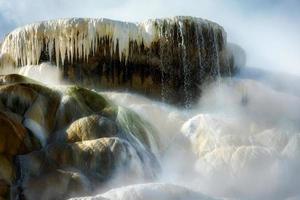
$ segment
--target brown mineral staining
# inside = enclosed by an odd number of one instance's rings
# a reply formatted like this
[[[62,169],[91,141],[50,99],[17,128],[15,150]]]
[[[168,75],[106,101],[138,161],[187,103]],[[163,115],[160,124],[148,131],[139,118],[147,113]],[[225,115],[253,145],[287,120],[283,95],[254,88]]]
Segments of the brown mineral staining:
[[[227,44],[226,33],[222,27],[211,21],[190,17],[175,17],[163,19],[150,20],[140,23],[127,23],[104,19],[82,19],[78,18],[57,20],[32,24],[16,30],[7,36],[3,43],[2,51],[15,58],[19,66],[30,64],[38,64],[45,61],[50,61],[61,67],[64,79],[74,83],[92,88],[105,89],[128,90],[146,95],[153,98],[188,107],[194,103],[201,92],[199,88],[204,82],[213,80],[220,76],[229,76],[235,72],[237,67],[230,49]]]

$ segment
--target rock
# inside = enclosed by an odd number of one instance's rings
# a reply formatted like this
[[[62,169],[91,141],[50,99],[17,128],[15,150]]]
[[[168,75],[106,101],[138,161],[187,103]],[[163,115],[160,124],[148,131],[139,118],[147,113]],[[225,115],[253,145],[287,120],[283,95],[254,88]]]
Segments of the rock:
[[[8,156],[1,154],[0,155],[0,199],[2,198],[7,199],[9,195],[10,191],[10,187],[13,182],[15,179],[15,168],[14,168],[12,156]]]
[[[0,87],[0,99],[2,103],[3,106],[8,110],[12,112],[20,115],[23,116],[24,114],[34,102],[37,97],[38,97],[38,93],[32,88],[28,85],[24,84],[11,84],[13,85],[8,84]]]
[[[18,119],[19,118],[14,118],[13,114],[9,112],[4,112],[0,111],[0,197],[3,197],[4,199],[8,198],[9,194],[10,187],[14,182],[16,177],[16,173],[15,168],[13,161],[14,156],[27,153],[36,149],[40,147],[33,140],[28,132]]]
[[[142,153],[138,154],[134,148],[127,141],[117,138],[100,138],[100,139],[78,142],[70,144],[60,143],[62,144],[51,144],[41,151],[33,152],[27,155],[19,156],[22,171],[29,175],[38,175],[51,169],[60,168],[67,168],[69,167],[76,168],[85,172],[95,174],[102,181],[111,176],[113,171],[119,166],[126,166],[125,163],[131,162],[131,159],[135,159],[142,163],[140,156],[143,157],[148,154],[143,155]],[[143,158],[143,162],[147,160],[153,158]],[[47,165],[44,165],[46,161]],[[145,173],[151,173],[150,171]]]
[[[44,62],[51,62],[60,67],[63,78],[70,82],[93,88],[125,90],[129,90],[172,103],[189,107],[198,100],[200,93],[199,88],[204,82],[213,80],[220,76],[230,76],[237,71],[237,66],[243,65],[244,61],[243,52],[236,46],[227,44],[226,33],[222,27],[216,23],[198,18],[181,16],[170,18],[150,20],[139,23],[127,23],[104,19],[80,19],[76,18],[56,20],[31,24],[15,30],[6,37],[1,48],[3,53],[15,59],[14,63],[18,66],[34,65]],[[56,40],[60,40],[60,45],[55,45]],[[236,52],[240,55],[237,59],[234,57]]]
[[[0,153],[13,156],[15,155],[22,154],[28,151],[31,147],[26,147],[25,142],[24,143],[26,136],[27,138],[27,131],[22,125],[22,124],[12,119],[7,115],[2,112],[0,112]]]
[[[125,138],[132,144],[136,143],[137,142],[142,144],[152,151],[153,153],[158,155],[159,153],[160,146],[158,137],[157,132],[158,134],[157,130],[146,121],[144,120],[138,115],[134,112],[128,109],[121,107],[118,108],[116,122],[121,125],[120,126],[125,134]]]
[[[31,131],[40,137],[41,134],[47,139],[52,131],[53,131],[56,125],[56,114],[60,101],[61,96],[58,92],[44,86],[36,84],[27,84],[27,86],[35,90],[38,94],[38,95],[34,102],[24,115],[25,119],[24,122],[27,126]],[[42,131],[43,129],[43,133],[39,133]],[[40,140],[42,141],[41,137]]]
[[[68,171],[64,170],[56,170],[43,176],[30,178],[26,180],[22,183],[23,187],[23,193],[22,193],[27,200],[44,199],[64,199],[81,195],[87,195],[91,193],[92,189],[91,184],[87,178],[79,172]]]
[[[253,142],[262,146],[269,148],[278,153],[281,153],[288,143],[289,141],[289,137],[287,133],[274,129],[267,129],[269,130],[265,130],[253,136]]]
[[[0,168],[0,180],[8,185],[10,185],[14,180],[15,176],[15,172],[13,164],[12,156],[7,156],[3,154],[0,154],[0,159],[1,163]]]
[[[97,93],[80,87],[69,87],[52,89],[18,75],[0,76],[0,197],[7,198],[12,194],[11,199],[23,198],[28,199],[57,199],[68,198],[74,195],[90,195],[96,187],[101,187],[109,182],[113,185],[121,182],[125,183],[136,180],[152,180],[159,170],[159,164],[156,156],[158,146],[156,142],[154,129],[134,112],[115,105],[107,100]],[[113,181],[117,176],[119,181]]]
[[[81,141],[90,140],[106,137],[113,137],[117,136],[118,132],[118,130],[117,126],[115,122],[105,117],[98,115],[90,115],[92,116],[85,117],[78,120],[72,123],[66,131],[67,136],[67,142],[72,143]]]
[[[71,87],[67,90],[66,94],[67,94],[74,98],[79,104],[80,105],[84,104],[88,107],[86,108],[89,109],[95,112],[99,112],[103,110],[105,107],[109,105],[107,101],[100,95],[95,92],[91,91],[92,90],[85,89],[81,87]]]
[[[70,87],[65,90],[58,110],[57,118],[57,129],[67,128],[71,123],[80,118],[94,114],[100,114],[113,117],[114,113],[110,111],[111,105],[100,95],[95,92],[83,88],[77,87]]]
[[[8,184],[5,182],[1,180],[0,181],[0,200],[3,200],[8,198],[9,190],[10,189]]]
[[[18,83],[14,84],[10,84],[6,85],[0,87],[0,98],[3,106],[8,110],[13,113],[20,115],[24,117],[23,125],[31,131],[40,141],[44,145],[50,133],[54,130],[56,121],[56,113],[60,100],[60,95],[56,92],[48,88],[41,85],[28,83]]]
[[[36,191],[41,190],[43,195],[48,195],[51,190],[57,188],[57,181],[62,184],[61,189],[54,194],[50,194],[56,199],[69,194],[68,183],[70,180],[68,175],[67,178],[54,175],[52,175],[52,172],[58,169],[72,169],[77,171],[87,178],[86,181],[91,183],[95,187],[112,178],[115,173],[119,173],[123,175],[123,182],[126,178],[134,180],[134,178],[147,179],[153,177],[155,174],[156,160],[153,160],[154,157],[149,157],[147,153],[143,152],[137,152],[131,144],[124,140],[112,137],[67,144],[52,144],[43,150],[30,153],[26,155],[18,156],[19,166],[19,171],[22,172],[21,179],[22,181],[21,186],[23,189],[27,200],[36,199],[37,195],[41,195],[33,193],[36,196],[32,196],[30,191]],[[75,186],[80,188],[76,191],[86,191],[87,184],[81,186],[75,181]],[[48,183],[41,188],[39,183],[45,181]],[[83,193],[79,192],[81,196]],[[63,179],[59,181],[61,177]]]
[[[17,83],[36,83],[38,82],[27,77],[19,75],[20,74],[9,74],[7,75],[0,75],[0,85],[10,84]]]

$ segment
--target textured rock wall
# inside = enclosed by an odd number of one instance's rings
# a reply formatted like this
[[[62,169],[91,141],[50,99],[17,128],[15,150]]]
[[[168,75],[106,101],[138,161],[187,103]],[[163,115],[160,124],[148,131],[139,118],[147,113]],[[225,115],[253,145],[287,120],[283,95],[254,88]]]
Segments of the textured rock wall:
[[[5,38],[2,48],[2,52],[10,55],[19,66],[30,64],[37,64],[44,61],[50,61],[61,67],[64,79],[85,86],[107,89],[129,90],[172,103],[184,105],[188,107],[196,100],[200,93],[198,87],[205,81],[215,79],[220,76],[230,76],[236,69],[233,56],[227,45],[225,32],[221,26],[206,20],[190,17],[173,17],[175,18],[157,19],[135,24],[102,19],[73,19],[50,21],[29,25],[14,31]]]

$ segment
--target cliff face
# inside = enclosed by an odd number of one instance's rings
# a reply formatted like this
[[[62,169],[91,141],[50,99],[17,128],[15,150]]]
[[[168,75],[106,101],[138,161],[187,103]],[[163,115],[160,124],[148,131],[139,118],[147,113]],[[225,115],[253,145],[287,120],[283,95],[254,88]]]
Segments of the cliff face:
[[[28,25],[12,32],[4,40],[1,52],[9,55],[14,58],[17,66],[22,66],[30,64],[38,64],[44,61],[51,61],[61,68],[65,80],[86,86],[109,89],[127,89],[176,104],[181,104],[189,107],[200,93],[198,88],[204,81],[214,79],[219,76],[228,76],[235,71],[236,67],[232,53],[227,46],[226,34],[222,27],[210,21],[189,17],[177,17],[173,18],[149,20],[141,23],[129,23],[114,21],[106,19],[67,19],[44,22]]]

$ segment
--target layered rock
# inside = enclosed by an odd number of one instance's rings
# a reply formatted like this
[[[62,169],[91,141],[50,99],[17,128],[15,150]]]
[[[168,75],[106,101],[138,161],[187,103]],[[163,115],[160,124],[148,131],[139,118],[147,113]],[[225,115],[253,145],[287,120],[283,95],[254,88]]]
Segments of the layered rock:
[[[148,125],[142,126],[144,120],[131,111],[123,109],[111,103],[95,92],[79,87],[68,87],[52,89],[42,85],[35,81],[18,75],[0,76],[0,197],[6,199],[12,198],[37,199],[62,199],[78,195],[89,195],[97,188],[105,187],[106,182],[113,180],[117,173],[124,180],[150,180],[155,177],[159,169],[159,165],[156,155],[158,151],[158,145],[155,140],[155,130]],[[127,124],[136,122],[137,126]],[[123,119],[130,119],[129,122]]]
[[[214,79],[220,76],[229,76],[236,71],[237,64],[234,58],[232,48],[227,47],[226,34],[222,27],[210,21],[191,17],[175,17],[171,18],[150,20],[140,23],[129,23],[114,21],[106,19],[68,19],[49,21],[28,25],[15,30],[6,37],[3,43],[1,52],[15,59],[16,65],[20,66],[38,64],[44,61],[50,61],[61,67],[64,79],[86,86],[109,89],[129,89],[153,97],[173,103],[189,106],[196,100],[200,93],[198,87],[205,81]]]

